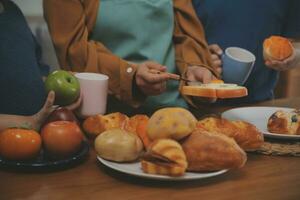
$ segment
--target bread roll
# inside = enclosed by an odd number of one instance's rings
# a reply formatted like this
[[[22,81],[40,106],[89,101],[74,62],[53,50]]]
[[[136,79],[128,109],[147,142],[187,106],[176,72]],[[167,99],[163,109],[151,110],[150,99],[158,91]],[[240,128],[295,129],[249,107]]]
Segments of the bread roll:
[[[132,161],[136,160],[139,156],[143,149],[143,146],[141,141],[138,136],[132,133],[130,133],[120,129],[112,129],[104,132],[99,135],[95,140],[95,149],[98,155],[103,158],[108,160],[120,162],[125,162]]]
[[[150,139],[153,140],[163,138],[168,138],[176,140],[180,140],[188,135],[193,131],[196,126],[197,121],[193,114],[188,111],[188,110],[181,108],[164,108],[157,111],[150,117],[147,128],[147,132]]]
[[[281,110],[279,110],[272,114],[268,121],[268,131],[272,133],[285,134],[296,135],[300,135],[300,110],[294,110],[290,112],[285,111]]]
[[[226,136],[226,135],[215,133],[211,133],[207,131],[198,129],[193,132],[187,139],[182,142],[182,146],[188,161],[188,171],[193,171],[197,172],[206,171],[215,171],[225,169],[239,168],[243,166],[247,159],[246,153],[241,149],[233,139]]]
[[[272,36],[264,40],[263,47],[263,53],[265,60],[277,60],[281,61],[286,59],[292,55],[294,49],[290,41],[286,38],[279,36]]]
[[[222,118],[210,117],[208,117],[201,120],[197,123],[197,127],[203,128],[208,131],[212,133],[220,133],[225,135],[234,139],[242,149],[247,150],[255,150],[262,146],[264,141],[264,139],[262,133],[253,125],[249,123],[242,121],[230,121],[226,119]]]
[[[146,173],[154,174],[158,174],[174,176],[180,176],[184,174],[187,167],[187,162],[186,157],[179,143],[173,140],[169,139],[160,139],[153,142],[148,149],[148,150],[142,158],[141,164],[142,170]]]

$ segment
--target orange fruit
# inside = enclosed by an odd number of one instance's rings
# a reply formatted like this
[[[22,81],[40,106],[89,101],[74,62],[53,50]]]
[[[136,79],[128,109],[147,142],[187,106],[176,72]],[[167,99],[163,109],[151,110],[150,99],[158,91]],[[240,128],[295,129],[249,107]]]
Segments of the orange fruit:
[[[23,129],[17,128],[8,128],[10,129],[6,129],[0,133],[0,155],[7,159],[14,160],[24,160],[31,159],[37,156],[38,155],[41,148],[41,136],[36,131],[32,130]]]
[[[265,59],[268,60],[277,60],[281,61],[284,60],[292,55],[293,51],[293,47],[290,41],[286,38],[279,36],[272,36],[264,40],[263,47],[263,54]]]

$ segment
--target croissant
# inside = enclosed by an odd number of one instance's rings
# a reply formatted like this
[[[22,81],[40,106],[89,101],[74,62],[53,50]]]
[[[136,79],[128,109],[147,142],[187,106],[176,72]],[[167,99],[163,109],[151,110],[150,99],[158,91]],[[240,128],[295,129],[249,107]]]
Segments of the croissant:
[[[253,125],[249,123],[242,121],[230,121],[226,119],[222,118],[208,117],[198,121],[197,126],[198,128],[202,128],[210,132],[215,133],[220,133],[232,138],[240,145],[242,149],[247,150],[253,150],[257,149],[263,144],[264,140],[262,133]]]
[[[187,170],[190,171],[200,172],[201,171],[215,171],[223,169],[227,169],[238,168],[243,167],[247,159],[246,153],[242,150],[234,140],[222,134],[209,132],[202,129],[197,129],[186,139],[182,143],[182,147],[184,151],[187,158],[188,164]]]
[[[174,140],[170,139],[160,139],[153,142],[148,149],[148,150],[142,158],[141,165],[142,169],[145,173],[156,174],[175,176],[180,176],[184,174],[186,170],[187,166],[187,162],[186,157],[179,143]]]

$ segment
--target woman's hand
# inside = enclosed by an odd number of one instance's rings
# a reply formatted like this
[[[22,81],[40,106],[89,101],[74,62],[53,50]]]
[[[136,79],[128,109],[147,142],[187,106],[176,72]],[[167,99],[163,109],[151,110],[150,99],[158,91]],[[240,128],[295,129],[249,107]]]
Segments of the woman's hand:
[[[157,74],[153,73],[150,72],[151,69],[162,72],[166,72],[166,67],[159,64],[155,62],[149,61],[148,61],[138,65],[137,70],[135,76],[135,81],[137,86],[141,91],[144,94],[148,96],[154,95],[158,95],[162,93],[166,90],[166,82],[169,78],[169,75],[166,73]]]
[[[291,69],[298,67],[299,67],[300,63],[300,49],[297,49],[295,48],[292,55],[288,58],[282,61],[270,60],[266,60],[265,62],[266,66],[277,71],[283,71]]]

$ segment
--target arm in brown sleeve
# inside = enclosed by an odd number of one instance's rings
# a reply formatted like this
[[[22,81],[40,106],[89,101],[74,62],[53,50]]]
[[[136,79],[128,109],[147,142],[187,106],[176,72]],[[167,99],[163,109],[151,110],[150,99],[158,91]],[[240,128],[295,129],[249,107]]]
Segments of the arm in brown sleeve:
[[[95,24],[98,11],[99,0],[44,0],[44,15],[48,25],[49,29],[61,67],[66,70],[80,72],[84,71],[89,72],[93,72],[105,74],[109,76],[109,92],[121,100],[134,106],[137,106],[138,104],[133,97],[132,92],[133,77],[136,71],[136,66],[131,64],[111,53],[104,45],[99,42],[91,40],[89,38]],[[133,70],[127,70],[130,66]]]
[[[176,59],[176,64],[181,74],[185,74],[186,71],[189,66],[200,66],[208,68],[216,77],[220,77],[219,73],[216,70],[212,65],[210,54],[207,43],[206,43],[204,31],[202,25],[197,16],[194,10],[191,0],[173,0],[175,22],[175,26],[173,36],[173,40],[175,45]],[[191,105],[195,106],[190,97],[184,96],[184,97]],[[185,83],[181,83],[181,87],[182,85]]]

